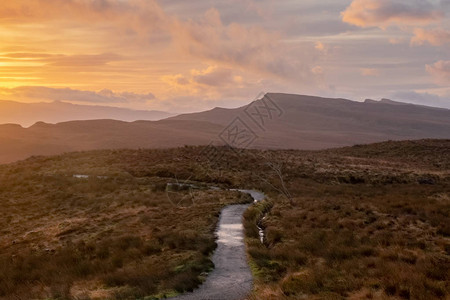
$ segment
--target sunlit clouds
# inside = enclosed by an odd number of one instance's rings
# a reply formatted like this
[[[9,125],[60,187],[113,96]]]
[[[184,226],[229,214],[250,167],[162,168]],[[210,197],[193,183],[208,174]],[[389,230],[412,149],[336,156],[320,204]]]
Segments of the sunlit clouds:
[[[366,76],[378,76],[379,74],[379,70],[371,68],[362,68],[360,71],[361,75]]]
[[[370,97],[388,97],[409,92],[435,94],[444,99],[447,91],[450,36],[448,2],[435,0],[423,1],[367,0],[341,1],[293,1],[277,2],[270,0],[177,2],[172,0],[17,0],[0,2],[0,99],[29,102],[58,100],[71,102],[110,105],[144,109],[160,109],[180,112],[205,109],[217,106],[237,106],[249,102],[262,91],[283,92],[352,98],[358,100]]]
[[[441,46],[450,43],[450,30],[436,29],[431,29],[429,30],[421,28],[416,28],[414,31],[414,36],[411,40],[411,45],[423,45],[428,43],[434,46]]]
[[[104,89],[98,92],[78,90],[70,88],[53,88],[37,86],[20,86],[22,87],[10,88],[0,88],[0,93],[8,96],[11,98],[17,98],[25,100],[44,100],[65,101],[78,102],[101,103],[122,103],[145,102],[155,99],[154,95],[150,93],[146,94],[138,94],[130,92],[125,92],[117,93],[107,89]]]
[[[431,65],[427,65],[426,68],[427,71],[434,76],[438,83],[444,85],[449,86],[450,84],[450,60],[448,61],[439,61]]]
[[[385,28],[392,25],[403,26],[408,25],[427,24],[438,21],[444,17],[444,13],[439,10],[439,6],[434,5],[432,1],[414,0],[402,1],[404,0],[353,0],[351,4],[342,13],[342,17],[343,21],[352,24],[363,27],[375,26]]]

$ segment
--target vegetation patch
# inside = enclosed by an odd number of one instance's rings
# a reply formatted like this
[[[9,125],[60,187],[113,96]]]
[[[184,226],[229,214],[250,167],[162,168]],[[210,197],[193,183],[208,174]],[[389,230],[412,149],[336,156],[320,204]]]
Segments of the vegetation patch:
[[[432,158],[433,148],[431,143],[422,148],[407,142],[403,150],[396,142],[317,152],[310,157],[304,156],[291,164],[291,168],[313,162],[314,166],[296,174],[287,170],[287,184],[293,197],[289,199],[280,195],[272,195],[272,206],[264,221],[267,245],[256,243],[254,228],[260,208],[253,206],[245,214],[247,245],[252,268],[256,277],[254,293],[248,299],[440,299],[446,299],[450,294],[450,257],[447,225],[450,219],[450,190],[448,169],[439,166],[448,166],[448,154]],[[284,152],[284,159],[295,158],[295,152]],[[393,153],[378,151],[387,147],[397,150]],[[424,177],[433,179],[425,182],[415,179]],[[413,171],[415,162],[422,167]],[[415,150],[425,156],[415,155]],[[353,159],[358,162],[350,164]]]
[[[105,161],[96,167],[96,159],[106,159],[96,152],[87,154],[70,154],[61,157],[45,158],[34,158],[14,164],[1,166],[0,175],[0,201],[2,208],[0,219],[1,236],[0,243],[0,299],[120,299],[155,299],[189,291],[198,286],[213,267],[210,256],[216,246],[214,233],[220,210],[226,205],[233,203],[247,203],[252,200],[238,192],[212,191],[204,188],[167,190],[167,183],[176,179],[151,176],[136,176],[112,164],[107,169]],[[72,174],[88,174],[89,176],[76,177]],[[80,159],[73,159],[74,155]]]
[[[33,157],[21,162],[0,166],[0,299],[153,299],[190,291],[201,283],[213,266],[209,258],[215,247],[214,234],[221,209],[230,203],[249,203],[251,198],[238,192],[209,190],[205,186],[260,189],[271,199],[251,206],[245,214],[244,226],[250,265],[256,278],[253,299],[445,299],[449,297],[450,213],[450,140],[425,140],[421,141],[391,142],[320,151],[280,150],[276,151],[244,150],[238,152],[223,148],[221,159],[212,161],[200,156],[201,146],[159,150],[107,150],[71,153],[50,157]],[[265,243],[259,241],[258,226],[264,229]]]

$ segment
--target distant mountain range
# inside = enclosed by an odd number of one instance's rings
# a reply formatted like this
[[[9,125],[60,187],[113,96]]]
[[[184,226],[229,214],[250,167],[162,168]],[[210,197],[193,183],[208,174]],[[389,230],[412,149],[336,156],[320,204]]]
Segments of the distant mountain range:
[[[364,102],[358,102],[345,99],[334,99],[300,95],[286,94],[267,94],[267,97],[240,108],[232,109],[217,108],[204,112],[174,116],[171,120],[184,120],[209,122],[226,126],[238,115],[259,137],[252,146],[259,148],[320,149],[391,140],[399,140],[433,138],[450,138],[450,110],[398,102],[387,99],[376,101],[368,99]],[[265,114],[264,102],[273,108],[272,113],[272,120],[266,117],[264,127],[257,126],[245,112],[253,113],[258,106],[260,114]],[[281,116],[276,116],[278,112],[275,107],[281,108]],[[276,107],[270,104],[271,102],[275,103]],[[252,118],[258,119],[258,116]]]
[[[142,121],[128,122],[113,120],[72,121],[53,124],[39,122],[28,128],[24,128],[18,125],[0,125],[0,162],[5,163],[25,158],[31,155],[45,155],[84,150],[118,148],[163,148],[187,145],[206,145],[213,141],[217,144],[229,144],[236,146],[259,148],[312,149],[320,149],[391,140],[400,140],[433,138],[450,139],[450,110],[402,103],[389,100],[357,102],[344,99],[334,99],[288,94],[268,94],[263,98],[240,108],[230,109],[218,108],[198,113],[184,114],[158,121]]]
[[[56,123],[74,120],[112,119],[125,121],[146,120],[158,120],[175,115],[166,112],[158,111],[133,110],[129,109],[104,106],[80,105],[57,101],[46,103],[24,103],[4,100],[0,100],[0,124],[8,124],[6,123],[18,124],[27,127],[37,122]]]

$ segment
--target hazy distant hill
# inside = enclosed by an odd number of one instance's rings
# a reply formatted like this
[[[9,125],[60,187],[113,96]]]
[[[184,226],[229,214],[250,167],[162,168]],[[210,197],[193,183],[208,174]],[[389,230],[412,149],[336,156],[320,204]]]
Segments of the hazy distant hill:
[[[18,125],[0,125],[0,162],[10,162],[28,157],[32,155],[46,155],[74,151],[99,149],[138,148],[159,148],[174,147],[182,145],[200,145],[207,144],[214,135],[221,129],[220,125],[201,122],[179,121],[143,121],[127,122],[112,120],[91,120],[89,121],[73,121],[54,124],[39,122],[28,128],[23,128]]]
[[[166,112],[156,111],[134,110],[122,108],[103,106],[80,105],[57,101],[49,103],[23,103],[11,101],[0,100],[0,124],[12,123],[21,125],[27,127],[39,121],[50,123],[55,123],[73,120],[115,119],[124,121],[147,120],[158,120],[174,115]]]
[[[205,145],[214,140],[223,143],[219,137],[231,122],[237,118],[259,137],[249,146],[259,148],[319,149],[383,141],[431,138],[441,138],[450,139],[450,110],[407,104],[401,104],[388,100],[378,101],[368,100],[362,103],[343,99],[331,99],[307,96],[280,94],[268,94],[278,109],[272,111],[272,121],[265,117],[264,126],[260,127],[245,114],[245,109],[251,112],[256,106],[262,116],[265,112],[261,99],[241,108],[231,109],[218,108],[200,113],[186,114],[159,121],[148,121],[126,122],[110,120],[77,121],[65,122],[53,125],[40,122],[26,129],[18,125],[0,125],[0,162],[8,162],[34,155],[54,154],[71,151],[112,148],[162,148],[189,145]]]

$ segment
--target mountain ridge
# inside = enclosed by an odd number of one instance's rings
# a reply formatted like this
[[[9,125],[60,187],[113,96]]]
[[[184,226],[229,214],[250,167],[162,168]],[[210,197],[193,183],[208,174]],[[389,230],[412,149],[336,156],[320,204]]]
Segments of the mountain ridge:
[[[314,150],[380,142],[388,140],[450,139],[450,110],[416,105],[399,105],[388,102],[360,102],[339,98],[332,99],[320,97],[277,93],[269,93],[266,98],[254,101],[244,106],[232,109],[222,108],[215,108],[207,111],[180,115],[156,121],[139,120],[131,122],[109,119],[67,121],[54,124],[39,122],[27,128],[10,124],[0,125],[0,164],[26,158],[32,155],[48,155],[66,152],[101,149],[138,148],[167,148],[188,145],[207,145],[211,143],[222,145],[230,142],[225,133],[237,119],[250,129],[247,133],[255,135],[251,142],[241,147],[264,149],[295,149]],[[270,101],[277,112],[273,114],[273,118],[265,120],[264,126],[259,126],[249,116],[248,112],[257,107],[261,112]]]

